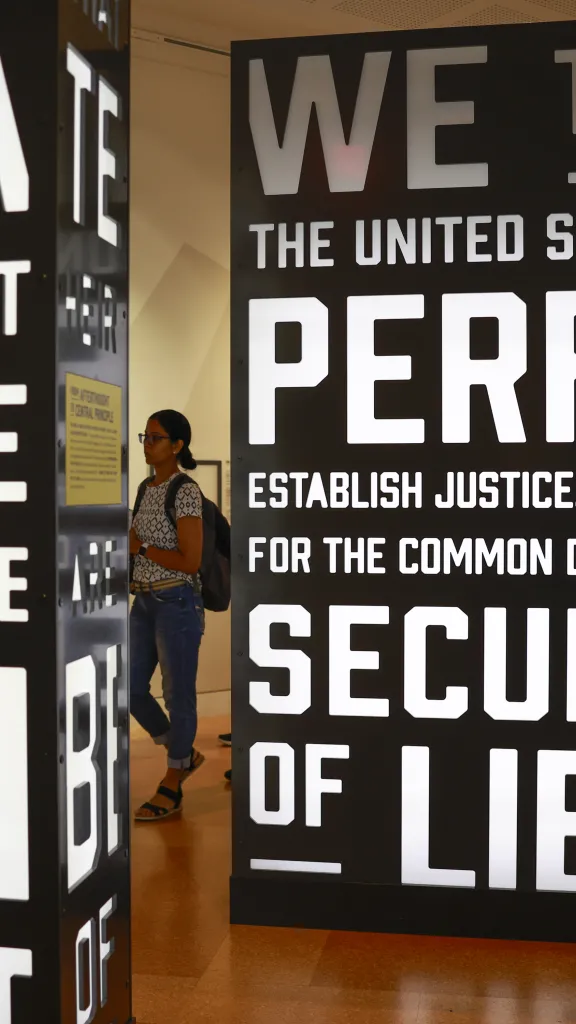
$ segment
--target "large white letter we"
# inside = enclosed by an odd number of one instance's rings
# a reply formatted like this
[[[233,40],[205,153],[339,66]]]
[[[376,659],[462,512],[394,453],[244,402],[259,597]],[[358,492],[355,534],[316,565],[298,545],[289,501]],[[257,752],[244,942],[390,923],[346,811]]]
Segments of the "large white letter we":
[[[283,144],[279,143],[263,61],[259,59],[250,61],[250,124],[265,195],[281,195],[296,194],[299,188],[312,105],[316,107],[330,192],[356,192],[364,189],[391,56],[389,52],[372,52],[365,55],[349,143],[346,143],[330,59],[328,55],[299,57],[293,88]]]

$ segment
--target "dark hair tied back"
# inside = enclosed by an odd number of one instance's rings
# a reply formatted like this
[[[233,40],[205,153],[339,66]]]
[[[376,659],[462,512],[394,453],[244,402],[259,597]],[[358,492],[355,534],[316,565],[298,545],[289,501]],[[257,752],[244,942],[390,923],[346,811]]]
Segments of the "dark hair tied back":
[[[182,442],[183,446],[177,457],[181,467],[186,470],[194,470],[197,465],[190,449],[192,434],[190,424],[184,415],[174,410],[163,410],[153,414],[149,419],[158,421],[173,443]]]
[[[184,447],[181,451],[178,456],[179,463],[184,470],[193,470],[197,468],[197,463],[192,454],[189,447]]]

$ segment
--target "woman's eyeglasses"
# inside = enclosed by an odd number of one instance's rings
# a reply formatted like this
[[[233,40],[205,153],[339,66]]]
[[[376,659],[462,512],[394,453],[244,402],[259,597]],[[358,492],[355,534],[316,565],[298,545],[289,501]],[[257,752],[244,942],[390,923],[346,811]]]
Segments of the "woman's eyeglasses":
[[[145,433],[141,433],[138,435],[139,441],[143,445],[147,443],[153,445],[162,440],[169,440],[169,436],[165,435],[149,434]]]

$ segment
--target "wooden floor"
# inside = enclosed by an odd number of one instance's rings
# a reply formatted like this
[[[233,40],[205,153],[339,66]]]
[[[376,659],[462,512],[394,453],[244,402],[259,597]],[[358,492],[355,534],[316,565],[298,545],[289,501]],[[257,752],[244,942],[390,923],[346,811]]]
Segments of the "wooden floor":
[[[135,827],[132,853],[134,1010],[138,1024],[388,1024],[561,1024],[576,1023],[576,972],[573,946],[531,944],[228,927],[229,828],[230,796],[221,776],[229,764],[229,752],[218,747],[215,736],[229,726],[225,719],[204,719],[197,744],[207,756],[207,762],[186,788],[186,804],[183,817],[157,825]],[[163,756],[149,741],[137,736],[133,741],[132,797],[139,802],[149,798],[162,774]]]

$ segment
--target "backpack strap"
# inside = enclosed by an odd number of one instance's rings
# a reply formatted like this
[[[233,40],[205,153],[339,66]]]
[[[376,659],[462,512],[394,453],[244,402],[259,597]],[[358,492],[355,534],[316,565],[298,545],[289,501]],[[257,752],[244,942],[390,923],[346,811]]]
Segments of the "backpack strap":
[[[188,483],[195,483],[186,473],[180,473],[171,482],[167,490],[165,500],[165,513],[174,527],[177,527],[176,508],[176,502],[177,496],[182,486]]]
[[[139,485],[134,505],[132,512],[132,518],[134,518],[138,512],[140,508],[149,482],[147,478]]]

